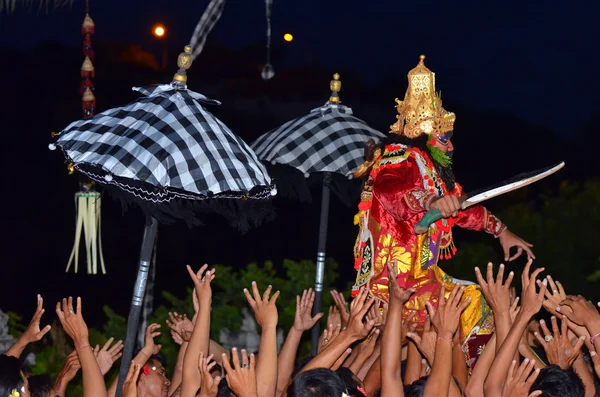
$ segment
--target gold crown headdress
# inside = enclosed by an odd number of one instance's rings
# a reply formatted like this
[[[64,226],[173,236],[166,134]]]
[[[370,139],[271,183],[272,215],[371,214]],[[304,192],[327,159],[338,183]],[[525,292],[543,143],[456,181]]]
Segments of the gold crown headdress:
[[[435,74],[425,66],[424,62],[425,56],[421,54],[419,64],[408,73],[408,88],[403,102],[396,98],[398,115],[396,117],[398,121],[391,126],[390,133],[405,135],[410,138],[417,138],[423,134],[432,135],[442,135],[453,130],[454,123],[456,118],[455,114],[444,110],[442,106],[441,96],[437,95],[435,89]]]

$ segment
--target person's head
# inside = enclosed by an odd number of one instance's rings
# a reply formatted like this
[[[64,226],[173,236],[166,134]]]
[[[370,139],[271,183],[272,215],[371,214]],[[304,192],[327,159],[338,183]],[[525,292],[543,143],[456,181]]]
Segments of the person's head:
[[[344,392],[345,394],[345,385],[336,373],[327,368],[317,368],[303,373],[295,377],[288,388],[288,397],[341,397]]]
[[[424,392],[426,383],[428,378],[428,376],[424,376],[417,380],[412,383],[412,384],[405,388],[405,397],[422,397]]]
[[[585,395],[585,391],[583,383],[577,374],[576,374],[571,370],[563,370],[556,365],[549,365],[541,370],[537,378],[530,389],[530,393],[537,390],[543,391],[543,397],[568,397],[583,396]]]
[[[30,397],[28,381],[21,369],[20,361],[14,357],[2,354],[0,357],[0,396],[23,397]]]
[[[35,375],[28,378],[29,389],[31,397],[47,397],[51,392],[53,387],[53,383],[52,378],[48,375]]]
[[[218,388],[217,397],[232,397],[233,395],[225,378],[222,378],[220,382],[219,383]]]
[[[346,394],[350,397],[364,397],[364,387],[363,383],[349,368],[345,367],[341,367],[335,371],[344,384],[346,390]]]
[[[138,383],[138,393],[144,397],[167,397],[170,384],[165,372],[165,369],[159,359],[153,356],[148,361],[141,371]]]

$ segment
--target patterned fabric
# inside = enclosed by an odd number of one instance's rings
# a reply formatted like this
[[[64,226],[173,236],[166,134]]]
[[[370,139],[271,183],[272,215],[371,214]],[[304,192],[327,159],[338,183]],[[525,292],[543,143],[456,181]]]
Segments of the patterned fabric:
[[[429,301],[436,307],[441,287],[447,296],[454,287],[455,281],[438,266],[438,259],[448,259],[456,250],[453,243],[452,232],[453,225],[474,230],[484,230],[495,235],[502,223],[482,206],[474,206],[460,212],[457,218],[442,219],[431,225],[427,233],[415,235],[414,228],[426,212],[428,203],[435,197],[453,194],[460,197],[464,192],[457,182],[453,191],[449,191],[437,173],[427,154],[417,149],[399,145],[388,145],[381,157],[377,159],[364,188],[355,222],[360,227],[354,250],[355,268],[358,272],[353,290],[355,294],[364,285],[378,300],[389,302],[387,263],[395,263],[398,270],[397,281],[402,288],[413,288],[415,292],[405,306],[403,313],[404,319],[414,309],[417,313],[412,320],[422,328],[427,316],[425,303]],[[469,352],[477,351],[478,336],[492,334],[494,326],[490,308],[476,284],[467,285],[462,299],[471,298],[471,303],[461,316],[460,328],[463,341],[468,337],[472,346]]]
[[[255,154],[244,141],[235,135],[199,103],[219,103],[192,91],[169,85],[159,85],[142,88],[133,88],[146,96],[125,106],[105,111],[88,120],[75,121],[60,133],[56,146],[60,147],[76,168],[98,182],[113,185],[141,199],[157,203],[167,202],[175,198],[198,200],[210,198],[242,198],[261,199],[270,197],[275,191],[267,172]]]
[[[190,45],[192,48],[192,57],[195,59],[202,51],[208,36],[220,18],[223,11],[225,0],[211,0],[200,20],[195,28],[194,32],[190,41]]]
[[[287,165],[298,169],[306,176],[314,172],[325,172],[338,173],[349,177],[364,161],[364,146],[370,139],[379,140],[385,137],[382,133],[371,128],[363,121],[352,115],[352,109],[342,105],[327,104],[323,107],[312,110],[309,114],[290,121],[258,138],[251,146],[262,160],[270,163]]]

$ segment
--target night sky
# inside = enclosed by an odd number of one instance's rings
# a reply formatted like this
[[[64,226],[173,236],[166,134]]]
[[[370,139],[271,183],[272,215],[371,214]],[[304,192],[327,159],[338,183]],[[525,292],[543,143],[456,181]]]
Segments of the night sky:
[[[309,59],[328,71],[320,84],[327,89],[330,70],[344,69],[370,88],[394,83],[389,98],[363,98],[355,110],[360,118],[361,105],[389,106],[385,120],[377,120],[380,129],[394,122],[394,96],[403,97],[406,87],[406,73],[417,64],[421,52],[427,55],[426,65],[436,73],[437,89],[443,92],[444,103],[459,104],[457,125],[480,138],[470,154],[463,135],[456,134],[458,180],[477,181],[477,170],[495,168],[504,177],[514,170],[526,171],[530,165],[543,166],[563,157],[560,144],[547,148],[543,132],[579,147],[583,132],[600,113],[597,96],[600,91],[598,43],[600,2],[517,1],[403,2],[396,0],[273,0],[273,48],[285,48],[283,60],[274,64],[276,75],[273,85],[287,68],[305,65]],[[133,284],[144,218],[134,210],[123,215],[119,204],[107,198],[103,203],[103,239],[109,277],[95,277],[62,273],[72,246],[74,214],[72,196],[77,186],[76,178],[66,175],[61,154],[47,151],[50,130],[63,128],[69,120],[65,115],[51,114],[55,91],[62,99],[72,94],[72,114],[78,117],[77,77],[80,58],[73,61],[50,55],[38,66],[39,76],[25,76],[25,84],[19,83],[20,58],[1,59],[12,64],[11,73],[0,75],[4,82],[1,111],[5,126],[1,157],[7,193],[2,198],[4,228],[10,235],[4,238],[0,258],[10,280],[0,292],[0,309],[30,313],[37,293],[43,293],[51,303],[67,294],[82,295],[95,305],[108,304],[126,315]],[[316,251],[319,203],[318,192],[312,205],[281,202],[277,220],[243,236],[217,221],[191,231],[182,223],[159,228],[157,291],[168,289],[172,292],[189,284],[183,265],[207,262],[240,265],[253,261],[314,258]],[[175,52],[186,45],[209,0],[90,0],[91,15],[96,24],[95,41],[132,43],[159,54],[151,29],[156,22],[166,25],[169,50]],[[29,52],[48,40],[80,49],[84,2],[75,0],[72,7],[46,11],[21,7],[12,15],[0,14],[0,50]],[[223,16],[207,41],[223,43],[234,51],[256,46],[264,60],[265,18],[264,2],[257,0],[226,0]],[[328,252],[344,267],[342,284],[352,280],[352,247],[356,231],[352,224],[353,209],[346,209],[333,201]],[[124,96],[106,98],[107,82],[98,91],[99,103],[125,104],[131,84],[117,87]],[[535,147],[520,148],[524,123],[536,131]],[[62,80],[44,70],[55,70],[62,63],[74,72],[73,80]],[[238,98],[216,97],[225,104],[218,114],[231,126],[236,117],[227,113],[227,105]],[[194,72],[209,67],[201,54],[193,66]],[[295,35],[293,43],[283,43],[284,32]],[[487,115],[488,110],[506,115],[502,120]],[[495,157],[487,155],[484,145],[493,145]],[[517,117],[523,120],[518,131],[511,131]],[[98,309],[93,309],[96,323],[102,320]],[[249,141],[254,136],[232,129]],[[470,120],[459,110],[469,108]],[[296,117],[311,109],[299,108]],[[33,102],[48,109],[31,108]],[[510,172],[502,164],[510,159]],[[315,101],[325,102],[327,93]],[[594,168],[585,167],[588,176]]]
[[[550,0],[510,0],[499,2],[463,1],[458,2],[436,1],[429,2],[386,0],[367,1],[361,0],[274,0],[272,20],[274,45],[281,44],[284,32],[294,33],[294,51],[288,51],[287,62],[302,63],[308,50],[325,66],[334,68],[342,66],[354,70],[368,83],[375,84],[394,76],[403,75],[414,66],[420,53],[428,55],[427,65],[437,73],[438,89],[469,106],[507,111],[525,119],[547,126],[566,137],[576,134],[597,110],[597,94],[600,90],[600,80],[594,77],[600,67],[597,42],[594,38],[600,37],[600,25],[597,21],[600,3],[591,1],[569,2]],[[128,41],[145,45],[152,44],[151,28],[156,22],[167,25],[170,47],[184,47],[209,1],[126,0],[91,0],[91,14],[96,23],[98,38]],[[48,39],[73,44],[80,44],[78,32],[85,2],[76,0],[72,8],[36,12],[21,8],[12,16],[0,15],[0,44],[26,48]],[[227,0],[222,17],[209,39],[224,41],[228,46],[239,48],[265,39],[265,3],[258,0]],[[399,86],[397,95],[402,96],[405,88]]]

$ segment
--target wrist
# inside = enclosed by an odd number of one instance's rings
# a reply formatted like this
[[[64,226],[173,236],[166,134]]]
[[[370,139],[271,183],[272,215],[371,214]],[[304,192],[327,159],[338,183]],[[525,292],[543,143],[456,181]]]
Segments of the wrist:
[[[89,339],[88,335],[79,335],[81,336],[74,337],[73,340],[76,350],[80,351],[79,350],[89,346]]]
[[[445,330],[443,330],[437,335],[438,340],[441,339],[447,339],[451,341],[453,341],[453,338],[454,332]]]

